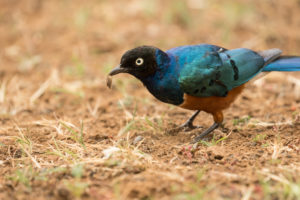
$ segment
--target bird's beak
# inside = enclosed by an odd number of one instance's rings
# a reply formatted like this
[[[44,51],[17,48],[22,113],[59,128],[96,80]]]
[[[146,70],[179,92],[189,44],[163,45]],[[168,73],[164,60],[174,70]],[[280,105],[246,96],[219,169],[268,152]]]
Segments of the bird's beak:
[[[125,68],[122,68],[120,64],[119,66],[116,67],[110,71],[109,76],[113,76],[120,73],[125,73],[129,71]]]

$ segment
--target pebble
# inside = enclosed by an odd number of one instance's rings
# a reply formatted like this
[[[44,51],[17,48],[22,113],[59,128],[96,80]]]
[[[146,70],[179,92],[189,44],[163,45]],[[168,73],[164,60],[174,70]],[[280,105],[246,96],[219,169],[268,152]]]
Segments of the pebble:
[[[143,139],[143,137],[142,136],[138,136],[134,138],[136,139],[133,140],[133,145],[135,145]]]

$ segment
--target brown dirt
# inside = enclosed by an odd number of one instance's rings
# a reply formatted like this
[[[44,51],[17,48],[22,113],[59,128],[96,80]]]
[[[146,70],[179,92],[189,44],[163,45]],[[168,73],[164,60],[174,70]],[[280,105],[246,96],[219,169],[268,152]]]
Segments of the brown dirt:
[[[171,135],[167,131],[182,123],[190,116],[191,112],[162,103],[154,99],[140,83],[127,75],[120,75],[113,80],[113,90],[108,90],[105,85],[105,76],[111,67],[117,64],[123,51],[141,44],[149,44],[166,49],[184,44],[211,43],[230,48],[245,47],[257,50],[278,47],[288,54],[300,54],[300,28],[299,1],[253,1],[249,0],[229,1],[166,1],[116,0],[106,1],[92,0],[84,2],[77,0],[54,0],[50,1],[32,0],[1,0],[0,5],[0,189],[0,199],[190,199],[299,199],[300,191],[300,92],[299,73],[272,73],[262,80],[248,86],[240,97],[225,113],[225,126],[215,131],[213,135],[196,147],[191,147],[189,143],[199,130]],[[206,128],[212,123],[212,117],[202,112],[195,122]]]

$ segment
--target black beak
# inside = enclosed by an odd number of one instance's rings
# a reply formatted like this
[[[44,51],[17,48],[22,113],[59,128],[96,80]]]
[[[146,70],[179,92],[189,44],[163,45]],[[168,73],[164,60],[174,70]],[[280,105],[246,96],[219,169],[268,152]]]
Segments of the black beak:
[[[110,71],[109,76],[111,76],[121,73],[126,73],[129,71],[125,68],[122,68],[120,64],[119,66],[116,67]]]

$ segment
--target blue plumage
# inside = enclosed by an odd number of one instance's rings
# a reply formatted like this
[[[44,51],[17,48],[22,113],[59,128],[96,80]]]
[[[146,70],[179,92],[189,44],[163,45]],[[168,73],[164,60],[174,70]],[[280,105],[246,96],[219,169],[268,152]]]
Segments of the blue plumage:
[[[228,50],[220,49],[217,51],[205,51],[204,54],[198,56],[190,63],[186,64],[180,74],[179,83],[184,92],[191,95],[199,97],[220,96],[226,96],[229,91],[245,83],[262,70],[265,63],[263,57],[248,49],[242,49]]]
[[[264,72],[275,71],[300,71],[300,57],[294,56],[282,56],[278,59],[269,64],[265,66],[263,70]]]

